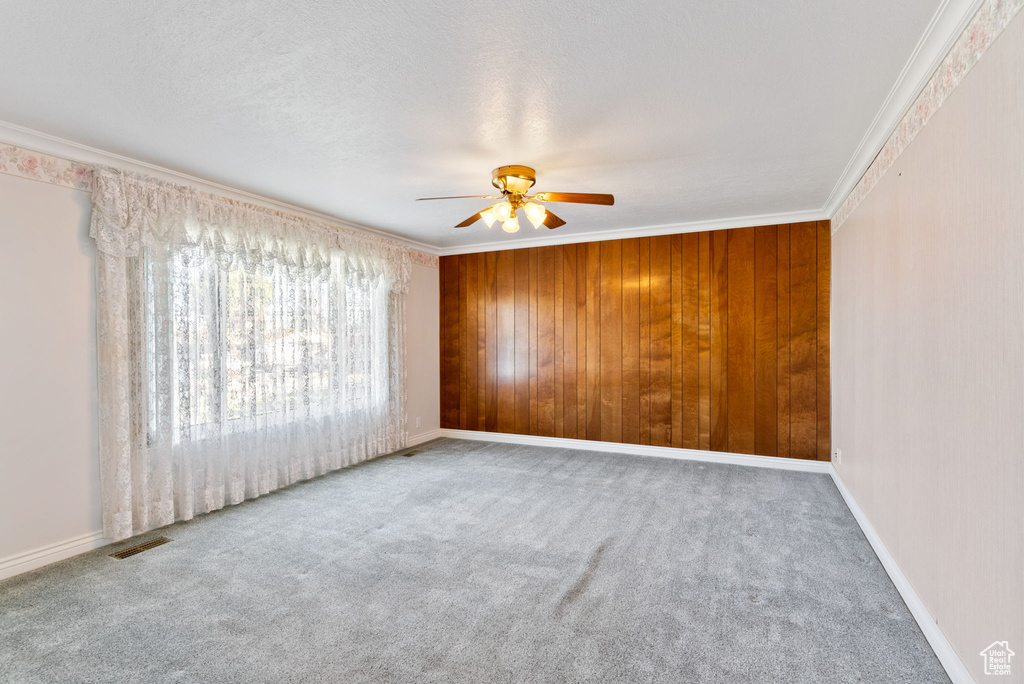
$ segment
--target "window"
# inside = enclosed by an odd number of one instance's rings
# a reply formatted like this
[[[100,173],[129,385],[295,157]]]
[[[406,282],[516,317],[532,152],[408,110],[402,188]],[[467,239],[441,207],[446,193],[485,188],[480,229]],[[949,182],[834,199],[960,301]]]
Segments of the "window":
[[[404,311],[411,259],[409,251],[393,241],[317,220],[206,193],[118,169],[94,167],[90,234],[97,240],[96,304],[102,506],[105,534],[115,540],[265,494],[283,486],[399,449],[406,443],[405,351]]]
[[[237,432],[298,421],[328,419],[333,415],[369,410],[386,411],[389,394],[387,290],[383,278],[347,266],[343,257],[315,266],[282,263],[276,260],[257,262],[243,254],[215,253],[201,246],[186,245],[158,258],[145,258],[148,374],[147,391],[150,403],[150,443],[158,443],[160,434],[170,434],[175,443],[203,439],[222,432]]]

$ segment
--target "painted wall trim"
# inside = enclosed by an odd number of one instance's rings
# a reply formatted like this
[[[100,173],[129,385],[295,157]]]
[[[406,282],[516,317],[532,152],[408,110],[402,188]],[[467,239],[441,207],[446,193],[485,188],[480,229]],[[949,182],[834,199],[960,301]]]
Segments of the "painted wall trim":
[[[446,429],[437,429],[409,438],[407,446],[414,446],[442,437],[470,440],[587,450],[721,463],[788,470],[828,473],[890,578],[954,684],[969,684],[973,681],[957,654],[937,625],[845,484],[840,475],[830,462],[780,458],[594,441]],[[100,530],[0,560],[0,581],[103,546],[108,543]]]
[[[934,620],[891,554],[844,482],[837,469],[830,463],[830,474],[836,486],[859,525],[878,558],[915,619],[953,684],[971,684],[975,681],[968,672],[959,657]]]
[[[438,249],[439,256],[448,256],[489,251],[500,251],[545,246],[550,246],[635,238],[750,227],[828,220],[829,216],[819,209],[810,211],[790,212],[727,218],[720,219],[607,230],[560,236],[556,234],[536,238],[498,241]]]
[[[961,27],[923,85],[908,105],[866,168],[849,191],[838,195],[833,191],[833,201],[825,207],[832,218],[832,232],[836,232],[881,179],[978,61],[1024,6],[1024,0],[972,0],[967,10],[967,19],[956,25]]]
[[[0,121],[0,142],[29,149],[68,161],[84,164],[103,164],[148,175],[167,181],[188,185],[204,191],[336,225],[350,230],[377,235],[396,242],[408,248],[436,255],[438,247],[399,236],[388,232],[352,222],[286,202],[235,188],[122,155],[103,150],[6,122]]]
[[[974,682],[955,651],[942,632],[884,544],[831,462],[759,456],[674,448],[625,444],[584,440],[450,429],[440,429],[439,436],[458,439],[596,451],[701,461],[778,469],[825,473],[829,474],[890,579],[898,591],[953,684],[970,684]]]
[[[0,580],[15,576],[95,549],[110,543],[103,535],[103,531],[97,531],[70,539],[41,547],[30,551],[17,554],[0,560]]]
[[[407,441],[407,447],[410,447],[425,443],[432,440],[437,439],[443,436],[441,429],[436,429],[410,437]]]
[[[375,234],[395,241],[430,258],[420,258],[416,262],[437,268],[436,257],[440,256],[585,242],[725,229],[824,220],[829,217],[819,210],[780,213],[617,229],[569,235],[555,233],[544,237],[521,240],[476,243],[472,245],[446,248],[402,237],[389,232],[346,221],[333,216],[193,176],[121,155],[105,151],[13,124],[0,121],[0,142],[52,157],[65,164],[78,165],[103,164],[134,171],[169,181],[188,184],[201,190],[322,221],[353,230]],[[34,174],[14,173],[20,176],[45,182],[56,182]],[[73,188],[71,183],[59,183]]]
[[[440,429],[441,436],[458,439],[518,444],[534,446],[564,448],[686,460],[690,460],[787,470],[828,473],[831,467],[829,462],[805,459],[783,458],[689,449],[563,438],[452,429]]]
[[[111,542],[105,538],[101,530],[0,559],[0,580],[5,579],[37,569],[56,562],[105,546]],[[441,437],[441,429],[435,429],[408,438],[407,447],[415,446]]]
[[[837,182],[820,209],[628,228],[569,235],[555,235],[526,239],[485,242],[455,247],[440,247],[266,197],[6,122],[0,122],[0,140],[80,163],[100,163],[121,167],[230,197],[332,223],[354,230],[380,235],[427,254],[440,256],[606,240],[832,219],[834,233],[868,192],[962,78],[1021,7],[1021,0],[943,0]],[[945,72],[951,70],[956,71],[952,79]],[[922,99],[927,99],[921,116]]]
[[[950,50],[984,0],[943,0],[933,16],[875,117],[824,204],[823,212],[830,217],[834,215],[862,177]]]

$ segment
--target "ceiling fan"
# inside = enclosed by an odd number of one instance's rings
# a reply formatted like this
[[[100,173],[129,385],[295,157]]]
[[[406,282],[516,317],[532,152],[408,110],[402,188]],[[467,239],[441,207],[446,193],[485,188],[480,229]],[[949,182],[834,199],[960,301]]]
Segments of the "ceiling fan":
[[[501,195],[440,197],[420,198],[416,201],[473,198],[501,200],[458,224],[455,228],[466,227],[481,219],[490,227],[500,219],[504,232],[513,233],[519,231],[518,212],[522,211],[536,229],[543,225],[551,229],[565,225],[565,221],[546,209],[541,202],[559,202],[604,205],[614,205],[614,197],[610,194],[542,192],[532,195],[526,194],[536,182],[536,171],[532,168],[520,165],[508,165],[492,170],[492,184],[501,191]]]

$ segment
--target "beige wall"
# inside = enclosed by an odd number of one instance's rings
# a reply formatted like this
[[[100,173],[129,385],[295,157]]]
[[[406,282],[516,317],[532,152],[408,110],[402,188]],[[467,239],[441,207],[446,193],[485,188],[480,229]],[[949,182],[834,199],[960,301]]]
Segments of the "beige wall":
[[[832,337],[834,446],[842,449],[841,476],[966,667],[979,681],[985,679],[979,652],[994,640],[1005,640],[1019,654],[1014,681],[1024,681],[1024,289],[1024,20],[1018,19],[1002,35],[833,238]]]
[[[93,265],[94,247],[88,235],[89,195],[85,192],[0,174],[0,232],[4,242],[0,254],[0,468],[0,559],[97,532],[101,527],[97,438]]]
[[[407,337],[408,413],[408,429],[410,440],[438,430],[440,426],[439,353],[439,272],[437,268],[413,264],[407,307]]]
[[[15,556],[96,533],[101,529],[97,424],[94,311],[94,244],[88,236],[89,193],[0,173],[0,233],[4,241],[0,256],[0,511],[0,577],[5,563]],[[409,375],[409,433],[411,437],[439,429],[438,280],[438,269],[414,264],[407,307],[407,332]]]

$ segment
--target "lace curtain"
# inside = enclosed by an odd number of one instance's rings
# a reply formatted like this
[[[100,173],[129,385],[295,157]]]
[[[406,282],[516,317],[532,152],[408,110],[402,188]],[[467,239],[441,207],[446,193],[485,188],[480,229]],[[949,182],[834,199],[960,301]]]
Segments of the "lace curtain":
[[[406,439],[404,309],[410,266],[408,252],[393,242],[114,169],[96,168],[91,233],[98,246],[97,295],[102,503],[105,535],[116,540],[263,494],[274,489],[404,447]]]

